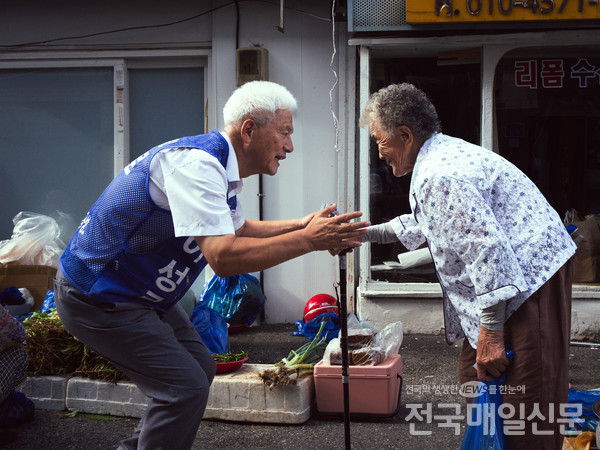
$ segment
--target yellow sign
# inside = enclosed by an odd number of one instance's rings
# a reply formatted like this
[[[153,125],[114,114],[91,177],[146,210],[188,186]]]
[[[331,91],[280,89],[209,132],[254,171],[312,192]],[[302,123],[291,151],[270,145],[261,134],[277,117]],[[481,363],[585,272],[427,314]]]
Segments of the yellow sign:
[[[406,0],[406,20],[408,24],[431,23],[500,22],[515,21],[552,21],[567,20],[600,19],[600,7],[597,0],[458,0]]]

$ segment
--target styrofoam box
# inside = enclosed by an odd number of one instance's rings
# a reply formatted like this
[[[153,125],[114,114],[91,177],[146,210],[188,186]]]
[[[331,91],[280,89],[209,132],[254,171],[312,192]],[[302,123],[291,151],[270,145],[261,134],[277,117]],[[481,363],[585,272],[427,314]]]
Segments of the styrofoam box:
[[[400,355],[394,355],[379,365],[373,366],[349,366],[349,410],[351,414],[359,414],[379,416],[391,416],[397,408],[400,394],[402,369],[402,360]],[[340,365],[329,365],[321,361],[314,366],[314,378],[317,408],[320,413],[329,414],[344,413],[343,386],[341,374],[342,369]]]

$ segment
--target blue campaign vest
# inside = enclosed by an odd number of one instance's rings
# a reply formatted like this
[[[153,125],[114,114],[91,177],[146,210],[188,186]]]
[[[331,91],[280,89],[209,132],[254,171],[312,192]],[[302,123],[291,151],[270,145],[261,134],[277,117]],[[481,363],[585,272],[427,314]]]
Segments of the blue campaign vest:
[[[226,167],[229,151],[228,143],[220,133],[214,130],[208,134],[181,138],[155,147],[139,157],[119,173],[92,207],[73,236],[60,260],[61,270],[70,283],[94,300],[101,302],[133,301],[147,304],[163,312],[170,308],[185,294],[207,263],[193,237],[175,237],[171,212],[157,206],[151,199],[148,188],[150,161],[162,149],[195,148],[205,151],[217,158],[222,166]],[[230,208],[234,212],[238,200],[233,196],[227,200]]]

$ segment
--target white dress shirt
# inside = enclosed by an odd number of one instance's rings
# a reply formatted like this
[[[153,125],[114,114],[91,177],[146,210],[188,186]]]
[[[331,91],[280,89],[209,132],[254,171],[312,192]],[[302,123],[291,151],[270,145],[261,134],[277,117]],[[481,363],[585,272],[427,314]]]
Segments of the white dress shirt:
[[[149,189],[152,199],[159,206],[172,212],[175,236],[202,236],[232,234],[243,225],[245,220],[239,198],[234,212],[230,211],[227,199],[241,192],[243,184],[240,178],[236,154],[226,133],[222,133],[229,145],[229,154],[226,169],[221,165],[217,158],[204,151],[196,149],[166,149],[159,152],[153,159],[150,166],[150,178]]]

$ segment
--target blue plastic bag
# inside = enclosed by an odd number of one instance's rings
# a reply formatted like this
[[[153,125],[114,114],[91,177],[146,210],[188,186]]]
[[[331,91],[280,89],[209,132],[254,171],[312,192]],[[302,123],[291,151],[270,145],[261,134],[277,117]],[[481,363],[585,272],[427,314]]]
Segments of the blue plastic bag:
[[[56,308],[54,296],[54,291],[52,290],[47,291],[47,292],[43,301],[42,308],[41,306],[40,312],[45,313],[50,313],[52,308]]]
[[[26,301],[21,292],[16,287],[12,286],[5,289],[0,292],[0,304],[4,306],[9,305],[23,305]]]
[[[503,387],[506,377],[504,372],[501,375],[490,382],[479,381],[476,392],[479,394],[473,399],[467,415],[467,425],[460,450],[502,450],[506,449],[503,428],[503,421],[498,410],[502,403],[501,385]],[[506,350],[507,357],[511,362],[514,354],[514,350]]]
[[[247,274],[241,274],[228,277],[219,277],[215,274],[208,282],[202,292],[200,300],[206,302],[210,308],[217,312],[231,325],[251,325],[264,308],[265,298],[259,282],[254,276]]]
[[[322,332],[321,337],[325,337],[327,343],[338,336],[340,329],[340,322],[337,314],[330,312],[321,314],[308,322],[298,320],[295,324],[297,331],[290,333],[295,336],[301,335],[310,339],[314,339],[320,328],[322,321],[326,322]]]
[[[600,420],[594,411],[593,406],[596,401],[600,401],[600,390],[579,391],[577,390],[569,389],[568,400],[569,407],[567,409],[570,418],[573,419],[573,427],[569,427],[578,432],[583,432],[587,431],[596,432],[596,428],[598,427]],[[574,405],[581,405],[580,408]]]
[[[198,301],[195,306],[191,316],[190,320],[198,332],[202,340],[212,354],[221,354],[230,352],[230,345],[228,339],[228,335],[227,324],[224,318],[217,312],[208,307],[206,303],[202,301]]]
[[[467,426],[460,450],[504,450],[505,446],[503,428],[503,422],[498,413],[498,408],[502,403],[502,396],[500,392],[500,387],[504,382],[505,377],[504,374],[490,382],[486,382],[480,381],[477,388],[477,392],[484,392],[474,399],[469,409]]]

